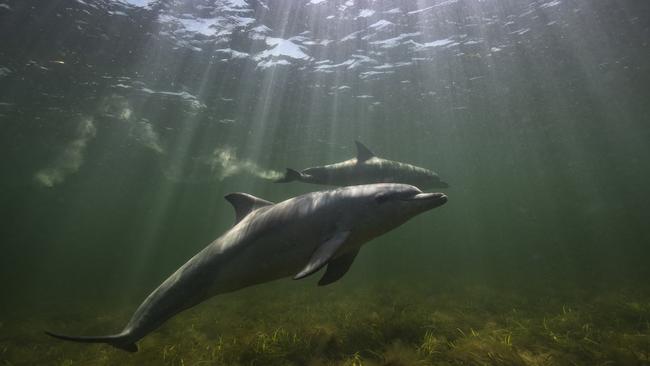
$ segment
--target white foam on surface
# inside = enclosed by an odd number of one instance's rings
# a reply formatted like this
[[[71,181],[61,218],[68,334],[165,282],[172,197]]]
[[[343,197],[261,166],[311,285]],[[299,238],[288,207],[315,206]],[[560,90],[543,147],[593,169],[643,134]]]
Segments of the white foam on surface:
[[[370,25],[369,28],[370,28],[376,31],[384,29],[391,26],[394,26],[394,23],[391,22],[386,20],[382,19]]]
[[[365,18],[370,17],[375,14],[375,11],[370,9],[362,9],[359,13],[358,18]]]
[[[265,41],[269,48],[261,52],[254,56],[255,60],[260,61],[257,67],[266,67],[278,65],[287,65],[289,62],[286,58],[298,60],[309,60],[312,58],[303,51],[307,48],[301,44],[295,43],[305,39],[299,36],[288,39],[277,38],[271,37],[267,37]]]

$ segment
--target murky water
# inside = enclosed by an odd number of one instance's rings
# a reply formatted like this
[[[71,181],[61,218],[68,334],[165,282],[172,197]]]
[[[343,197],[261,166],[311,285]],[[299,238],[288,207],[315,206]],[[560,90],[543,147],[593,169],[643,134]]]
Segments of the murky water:
[[[64,1],[0,0],[0,248],[0,365],[640,365],[650,364],[650,232],[647,227],[650,186],[650,2],[629,0],[577,1],[568,0],[294,1],[210,0]],[[176,316],[139,342],[139,353],[127,353],[109,346],[68,343],[45,336],[43,329],[81,336],[118,333],[142,300],[171,273],[232,226],[234,211],[223,195],[243,191],[274,202],[328,187],[298,182],[272,183],[286,171],[342,161],[356,156],[354,140],[361,141],[378,156],[434,170],[451,187],[442,189],[449,202],[366,244],[343,279],[323,288],[316,285],[319,275],[296,281],[285,279],[218,296]]]

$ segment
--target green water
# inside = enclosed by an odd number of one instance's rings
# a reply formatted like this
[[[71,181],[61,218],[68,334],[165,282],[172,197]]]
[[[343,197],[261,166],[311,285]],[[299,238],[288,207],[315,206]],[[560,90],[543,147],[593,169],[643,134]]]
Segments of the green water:
[[[650,237],[648,208],[650,203],[650,3],[636,0],[278,1],[72,1],[0,0],[0,288],[0,365],[650,365]],[[300,281],[282,280],[219,296],[177,316],[139,342],[140,352],[131,354],[106,346],[60,342],[43,334],[44,329],[75,335],[113,334],[122,328],[142,299],[184,262],[232,226],[234,212],[222,196],[237,190],[277,202],[325,187],[301,183],[271,184],[286,167],[301,169],[354,157],[354,140],[362,141],[379,156],[433,169],[449,184],[447,205],[423,214],[363,247],[349,273],[330,287],[316,287],[318,275]]]

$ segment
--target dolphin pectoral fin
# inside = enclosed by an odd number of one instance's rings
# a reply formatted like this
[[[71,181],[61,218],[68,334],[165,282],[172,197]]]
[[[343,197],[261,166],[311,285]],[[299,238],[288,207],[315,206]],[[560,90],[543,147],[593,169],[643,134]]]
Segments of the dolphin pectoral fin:
[[[324,286],[335,282],[344,276],[347,272],[351,266],[359,251],[359,249],[345,253],[345,254],[328,262],[326,271],[318,283],[319,286]]]
[[[249,194],[243,193],[231,193],[223,197],[232,204],[235,211],[235,225],[239,222],[246,216],[251,212],[258,208],[275,204]]]
[[[357,162],[362,162],[370,159],[376,156],[373,152],[372,152],[364,145],[360,142],[359,141],[355,141],[356,146],[357,150]]]
[[[350,231],[337,231],[332,237],[320,245],[313,254],[308,263],[300,272],[293,277],[293,279],[301,279],[316,272],[324,266],[330,260],[345,241],[349,237]]]
[[[58,339],[82,343],[105,343],[128,352],[137,352],[138,348],[135,343],[127,340],[127,335],[123,333],[123,334],[112,335],[106,336],[71,336],[58,334],[47,331],[45,331],[45,334]]]

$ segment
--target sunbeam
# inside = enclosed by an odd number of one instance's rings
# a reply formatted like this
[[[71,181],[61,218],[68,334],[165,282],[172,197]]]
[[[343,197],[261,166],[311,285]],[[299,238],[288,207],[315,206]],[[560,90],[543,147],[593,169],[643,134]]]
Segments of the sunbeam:
[[[0,282],[7,295],[0,298],[0,359],[3,364],[236,365],[646,365],[649,361],[650,315],[648,206],[650,202],[650,123],[650,1],[623,0],[0,0],[0,208]]]

